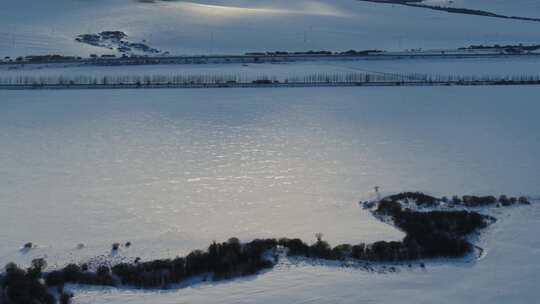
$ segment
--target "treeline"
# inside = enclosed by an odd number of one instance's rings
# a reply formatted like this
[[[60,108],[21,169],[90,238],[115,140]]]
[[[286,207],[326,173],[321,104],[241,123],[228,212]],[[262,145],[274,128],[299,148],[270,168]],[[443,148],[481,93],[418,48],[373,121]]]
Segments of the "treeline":
[[[128,85],[135,86],[168,85],[192,85],[247,84],[269,84],[274,83],[289,84],[333,84],[348,83],[353,84],[388,83],[394,84],[407,83],[446,83],[450,84],[485,83],[501,84],[528,83],[540,83],[540,76],[524,75],[490,76],[458,75],[430,75],[415,73],[326,73],[322,72],[303,75],[291,75],[279,78],[275,76],[267,75],[250,76],[239,74],[204,74],[142,75],[81,75],[67,76],[59,75],[37,76],[30,75],[0,76],[0,85],[11,86],[68,86],[116,86]]]
[[[531,203],[526,196],[514,197],[503,195],[496,197],[492,195],[482,196],[469,195],[457,196],[455,195],[450,198],[445,197],[439,198],[428,195],[421,192],[403,192],[397,194],[391,195],[384,198],[378,203],[378,208],[392,208],[396,206],[401,202],[406,204],[413,203],[420,207],[435,207],[439,206],[443,203],[450,206],[456,206],[475,207],[495,205],[508,206],[516,204],[523,204],[527,205]]]
[[[415,74],[403,74],[381,73],[377,74],[363,73],[328,73],[323,72],[303,75],[292,75],[279,79],[275,76],[267,75],[250,76],[239,74],[194,74],[142,75],[82,75],[68,76],[58,75],[40,76],[26,75],[8,76],[0,77],[0,85],[32,85],[36,86],[51,85],[138,85],[168,85],[213,84],[244,83],[268,82],[273,83],[352,83],[381,82],[391,82],[408,81],[416,79],[425,78],[423,75]]]
[[[381,50],[357,50],[351,49],[351,50],[339,52],[325,51],[324,50],[320,51],[312,51],[314,50],[304,51],[293,52],[285,51],[279,51],[257,52],[250,52],[244,54],[250,56],[272,56],[295,55],[324,55],[328,56],[329,55],[366,55],[380,53],[385,52]]]
[[[272,267],[274,263],[262,255],[276,248],[278,242],[273,239],[261,240],[257,239],[243,244],[236,238],[231,238],[225,243],[212,243],[207,250],[195,250],[183,257],[178,257],[174,259],[163,259],[146,262],[120,263],[110,268],[106,266],[101,266],[94,272],[88,271],[88,267],[71,264],[62,269],[50,272],[45,277],[46,286],[61,286],[67,283],[76,283],[80,284],[113,286],[126,285],[149,288],[163,288],[183,281],[198,275],[212,274],[214,280],[229,278],[254,274],[263,269]]]
[[[55,304],[59,302],[61,304],[68,304],[71,302],[72,294],[63,290],[63,286],[60,286],[54,290],[49,288],[43,281],[43,269],[47,267],[44,259],[34,259],[30,267],[26,269],[21,268],[14,263],[10,263],[5,266],[5,272],[0,275],[0,303],[5,304]]]
[[[72,294],[64,291],[64,285],[70,283],[89,285],[110,286],[131,286],[147,288],[164,288],[174,284],[199,275],[212,275],[212,280],[218,280],[255,274],[260,270],[273,267],[274,263],[272,256],[266,258],[265,253],[276,248],[278,243],[276,239],[257,239],[247,243],[242,243],[236,238],[231,238],[225,243],[212,243],[207,250],[195,250],[184,257],[178,257],[174,259],[164,259],[145,262],[123,263],[112,266],[102,265],[92,272],[87,265],[70,264],[61,269],[45,273],[41,272],[46,266],[45,260],[40,259],[34,260],[31,267],[25,270],[12,263],[8,264],[5,268],[5,273],[0,276],[0,303],[15,304],[40,304],[69,303]]]
[[[390,216],[396,226],[406,233],[406,236],[402,242],[398,243],[394,242],[387,250],[386,256],[393,257],[398,260],[405,259],[444,257],[459,257],[471,252],[473,246],[464,238],[469,234],[479,229],[485,228],[494,218],[471,211],[439,211],[417,212],[403,207],[401,203],[396,200],[389,198],[384,198],[378,205],[375,214],[381,216]],[[425,199],[419,204],[433,206],[434,201],[430,199]]]
[[[525,45],[521,44],[513,45],[501,45],[497,44],[491,45],[485,45],[479,44],[481,45],[471,45],[467,47],[457,48],[460,50],[478,50],[495,49],[502,50],[513,49],[517,49],[527,51],[534,51],[540,49],[540,44]]]
[[[9,57],[5,57],[4,60],[0,59],[0,62],[5,62],[28,63],[42,63],[46,62],[67,61],[73,61],[82,60],[82,58],[77,56],[68,56],[56,54],[50,54],[46,55],[30,55],[25,57],[21,56],[17,57],[13,60]]]

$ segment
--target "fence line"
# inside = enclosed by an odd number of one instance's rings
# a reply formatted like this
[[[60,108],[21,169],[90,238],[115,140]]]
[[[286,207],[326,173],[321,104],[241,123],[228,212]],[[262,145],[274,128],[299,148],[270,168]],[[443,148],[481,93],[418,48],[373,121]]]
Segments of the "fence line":
[[[345,84],[358,85],[382,85],[386,84],[390,85],[403,84],[414,85],[427,84],[488,84],[505,84],[524,83],[535,84],[540,82],[540,75],[490,75],[486,76],[464,75],[433,75],[413,73],[363,73],[359,72],[345,73],[322,73],[317,73],[280,77],[268,75],[248,76],[241,74],[167,74],[145,75],[76,75],[72,76],[58,75],[46,75],[40,76],[24,75],[0,76],[0,88],[8,88],[12,86],[40,87],[87,86],[131,86],[135,87],[168,86],[185,87],[194,86],[215,86],[226,85],[230,86],[253,85],[287,84],[318,85]]]

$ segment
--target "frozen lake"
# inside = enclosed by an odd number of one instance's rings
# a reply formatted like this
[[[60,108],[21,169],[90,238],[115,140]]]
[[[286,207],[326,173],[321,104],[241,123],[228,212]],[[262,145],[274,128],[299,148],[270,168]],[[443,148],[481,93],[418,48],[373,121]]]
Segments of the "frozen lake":
[[[436,195],[481,194],[539,195],[540,176],[540,132],[538,87],[473,87],[276,89],[40,91],[0,92],[0,265],[12,260],[23,263],[45,255],[53,266],[109,253],[111,243],[130,241],[135,245],[120,252],[122,256],[153,258],[173,256],[235,235],[246,241],[256,237],[296,236],[311,241],[315,232],[322,232],[332,244],[401,239],[402,233],[377,221],[356,205],[358,200],[372,197],[372,187],[379,184],[383,191],[422,190]],[[448,293],[458,287],[457,301],[468,299],[475,288],[467,286],[480,279],[478,303],[489,303],[497,295],[522,303],[533,293],[531,285],[538,282],[539,240],[527,233],[538,229],[540,211],[534,206],[501,213],[502,220],[493,227],[483,241],[489,254],[478,263],[459,265],[438,264],[424,272],[417,269],[396,274],[378,275],[344,269],[312,266],[284,267],[260,276],[211,286],[207,285],[161,294],[124,291],[89,291],[78,295],[80,303],[109,302],[120,298],[119,303],[145,303],[155,298],[158,303],[207,303],[211,299],[219,303],[269,301],[278,294],[293,304],[308,301],[319,303],[352,301],[387,302],[406,296],[421,303],[452,299]],[[25,255],[18,250],[28,240],[39,247]],[[440,290],[428,296],[418,296],[427,288]],[[75,249],[79,242],[87,245],[83,250]],[[499,276],[489,277],[491,272],[500,270]],[[385,288],[396,291],[386,295]]]

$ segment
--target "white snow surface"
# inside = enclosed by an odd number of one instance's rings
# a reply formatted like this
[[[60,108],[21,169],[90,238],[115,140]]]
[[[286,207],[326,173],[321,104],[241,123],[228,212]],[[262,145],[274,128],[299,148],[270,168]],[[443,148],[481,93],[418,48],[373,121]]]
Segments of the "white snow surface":
[[[111,261],[141,257],[146,260],[174,256],[235,236],[247,241],[259,237],[300,237],[308,242],[320,231],[331,244],[399,240],[404,234],[372,217],[356,203],[373,197],[372,186],[379,185],[386,194],[405,190],[424,191],[436,195],[469,194],[538,195],[540,178],[538,104],[534,97],[540,89],[532,86],[495,87],[353,88],[47,91],[0,91],[0,265],[12,261],[25,265],[37,257],[46,257],[51,267],[87,260]],[[425,272],[417,268],[384,275],[334,267],[280,265],[277,269],[257,276],[214,284],[204,284],[173,291],[145,291],[83,288],[77,291],[77,303],[183,303],[292,302],[334,303],[367,301],[392,303],[399,299],[412,303],[453,303],[471,300],[481,303],[528,303],[538,295],[533,287],[538,281],[539,240],[534,235],[540,220],[538,205],[500,210],[499,220],[480,241],[488,253],[480,262],[433,262]],[[110,254],[111,243],[132,241],[133,245],[116,255]],[[19,250],[28,241],[37,247],[25,253]],[[76,249],[78,243],[84,243],[86,248]]]
[[[464,303],[493,304],[516,303],[535,303],[540,295],[537,289],[537,283],[540,278],[540,239],[534,235],[540,224],[540,205],[494,210],[490,213],[500,219],[484,233],[481,244],[487,252],[485,257],[475,262],[449,261],[428,261],[424,270],[417,263],[413,263],[413,267],[399,266],[397,273],[381,273],[368,272],[353,268],[307,264],[291,265],[286,262],[280,264],[273,270],[256,276],[220,283],[205,283],[184,289],[163,291],[148,291],[105,289],[75,289],[77,294],[75,299],[77,303],[126,303],[130,304],[149,303],[287,303],[416,303],[424,304],[435,303],[445,304]]]
[[[58,53],[68,55],[87,56],[92,53],[103,54],[112,51],[79,43],[74,40],[77,35],[108,30],[120,30],[126,32],[133,41],[145,41],[153,47],[176,54],[227,53],[242,53],[250,51],[287,50],[287,51],[369,49],[399,50],[411,48],[454,48],[471,44],[518,43],[538,43],[537,29],[540,23],[454,14],[394,5],[384,5],[352,0],[298,0],[294,1],[274,0],[249,1],[245,0],[152,1],[116,0],[9,0],[2,4],[0,12],[0,56],[11,56]],[[512,10],[526,1],[499,1],[500,11]],[[527,10],[530,15],[540,15],[537,5],[530,5]]]

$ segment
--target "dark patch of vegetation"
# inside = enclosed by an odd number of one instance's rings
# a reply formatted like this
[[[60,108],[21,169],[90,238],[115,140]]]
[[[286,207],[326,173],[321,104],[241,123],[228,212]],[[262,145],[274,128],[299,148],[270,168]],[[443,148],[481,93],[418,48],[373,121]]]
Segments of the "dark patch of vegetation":
[[[540,44],[526,45],[521,44],[513,45],[501,45],[497,44],[491,45],[485,45],[479,44],[481,45],[471,45],[465,48],[459,48],[459,50],[468,50],[466,49],[475,50],[481,50],[492,49],[508,51],[515,50],[530,51],[534,51],[540,49]]]
[[[49,292],[47,288],[40,280],[45,265],[43,260],[35,260],[28,269],[19,268],[16,264],[12,263],[7,264],[5,268],[5,273],[0,278],[0,303],[21,304],[29,304],[33,303],[38,304],[52,304],[56,303],[55,297]]]
[[[7,265],[4,273],[0,275],[0,303],[25,304],[29,303],[44,304],[54,304],[58,300],[49,292],[57,287],[59,303],[69,303],[72,297],[71,293],[64,291],[63,286],[67,283],[108,286],[132,286],[144,288],[165,288],[195,277],[211,275],[213,280],[219,280],[255,274],[260,271],[274,266],[277,256],[272,260],[263,255],[267,252],[271,252],[281,247],[287,249],[288,255],[331,260],[342,260],[349,259],[384,262],[407,261],[423,258],[448,257],[459,257],[471,252],[474,246],[466,240],[466,236],[485,227],[494,220],[492,217],[469,211],[434,211],[420,212],[404,208],[402,202],[413,199],[418,205],[433,206],[442,201],[474,207],[494,204],[498,202],[506,207],[513,204],[531,204],[526,197],[512,198],[502,195],[498,199],[493,196],[466,196],[443,200],[418,192],[405,192],[389,196],[378,202],[374,215],[390,217],[395,225],[407,234],[402,241],[380,241],[370,244],[342,244],[332,248],[328,242],[324,241],[321,233],[316,234],[316,242],[310,245],[299,239],[257,239],[247,243],[241,243],[236,237],[222,243],[213,242],[206,250],[195,250],[183,257],[142,262],[138,258],[132,263],[123,263],[112,266],[101,265],[91,272],[87,264],[70,264],[61,269],[42,274],[47,265],[44,259],[37,259],[32,262],[32,266],[25,270],[12,263]]]
[[[326,50],[316,51],[312,50],[306,51],[288,52],[290,51],[258,52],[250,52],[244,54],[250,56],[277,56],[300,55],[322,55],[326,56],[333,55],[367,55],[377,53],[381,53],[384,51],[378,50],[352,50],[340,52],[324,51]]]
[[[50,54],[52,55],[35,55],[23,57],[25,58],[19,61],[21,61],[33,63],[40,62],[45,62],[66,61],[72,61],[79,60],[83,59],[81,57],[67,56],[55,54]]]
[[[423,258],[448,257],[459,257],[471,252],[473,246],[464,238],[469,234],[488,225],[492,218],[475,212],[463,211],[442,211],[416,212],[408,209],[403,210],[399,202],[387,198],[380,202],[375,213],[381,215],[390,216],[396,225],[406,233],[406,237],[401,242],[393,241],[389,242],[381,241],[370,244],[359,244],[355,245],[343,244],[333,248],[318,235],[317,242],[310,246],[298,239],[283,239],[278,242],[289,250],[288,254],[292,256],[301,256],[334,260],[339,260],[349,258],[368,261],[390,262],[412,260]],[[403,195],[396,198],[403,199]]]
[[[252,83],[255,84],[272,84],[273,82],[272,80],[266,79],[256,79],[258,80],[253,80]]]
[[[462,201],[465,206],[472,207],[496,204],[497,200],[494,196],[477,196],[467,195],[462,197]]]
[[[120,280],[121,285],[130,285],[149,288],[164,288],[171,284],[179,283],[186,279],[194,276],[212,273],[216,280],[254,274],[260,270],[272,267],[273,263],[263,258],[263,252],[276,248],[278,242],[274,239],[261,240],[257,239],[242,245],[237,238],[231,238],[225,243],[212,243],[206,251],[198,250],[193,251],[186,256],[173,259],[165,259],[146,262],[124,263],[118,264],[110,268],[106,266],[101,266],[94,272],[85,271],[79,265],[71,264],[62,269],[48,273],[45,277],[47,286],[60,286],[66,283],[75,283],[91,285],[106,285],[113,286],[118,284],[112,276]]]
[[[430,206],[440,201],[439,199],[420,193],[405,192],[387,197],[378,204],[375,214],[391,217],[395,225],[406,233],[405,239],[401,242],[378,242],[371,245],[371,253],[369,246],[363,246],[366,259],[389,260],[402,260],[422,258],[445,257],[457,257],[465,255],[472,250],[472,245],[464,238],[469,234],[488,225],[494,219],[488,216],[469,211],[440,211],[418,212],[403,208],[399,202],[408,199],[415,199],[418,205],[426,205]],[[465,196],[461,199],[455,195],[451,203],[474,207],[493,204],[498,201],[494,196]],[[353,251],[357,257],[362,256],[362,252],[357,249]]]
[[[114,281],[109,270],[105,270],[104,266],[100,266],[96,272],[89,271],[87,267],[80,266],[76,264],[69,264],[62,269],[50,272],[45,275],[45,282],[48,287],[58,286],[62,286],[66,283],[73,283],[89,285],[114,286]]]
[[[379,50],[347,50],[349,51],[339,52],[338,55],[368,55],[372,54],[383,53],[383,51]]]
[[[121,31],[105,31],[95,34],[83,34],[79,35],[74,39],[78,42],[88,44],[94,46],[106,48],[111,49],[115,49],[120,52],[123,53],[131,52],[133,50],[137,50],[146,53],[160,53],[160,51],[145,44],[141,42],[129,42],[127,34]]]
[[[111,247],[112,251],[118,251],[120,246],[120,244],[118,243],[113,243]]]
[[[456,211],[446,212],[442,211],[416,212],[407,210],[400,211],[393,215],[395,224],[408,234],[402,243],[408,251],[412,249],[413,253],[405,252],[405,254],[409,259],[421,257],[425,258],[440,257],[457,257],[465,255],[471,251],[472,245],[463,238],[478,229],[484,228],[488,225],[490,218],[475,212],[463,211]]]
[[[73,294],[69,292],[63,292],[60,294],[60,298],[59,300],[60,304],[67,304],[71,303],[71,299],[73,298]]]
[[[404,192],[384,197],[378,204],[378,213],[387,215],[389,214],[393,214],[401,208],[400,202],[407,204],[411,202],[415,202],[417,206],[424,207],[433,207],[437,206],[442,202],[456,206],[475,207],[490,206],[499,203],[504,206],[509,206],[517,203],[524,204],[530,204],[529,199],[523,196],[518,198],[514,197],[507,197],[506,195],[502,195],[498,198],[491,195],[486,196],[466,195],[460,197],[455,195],[450,199],[444,197],[440,199],[420,192]]]

